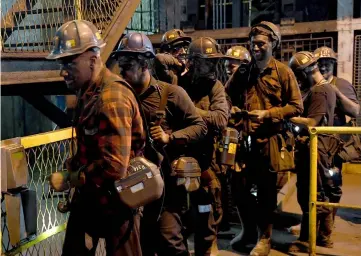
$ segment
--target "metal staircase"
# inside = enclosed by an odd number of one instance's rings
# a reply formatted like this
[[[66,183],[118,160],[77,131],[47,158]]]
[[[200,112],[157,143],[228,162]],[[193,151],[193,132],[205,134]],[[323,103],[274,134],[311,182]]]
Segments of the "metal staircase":
[[[70,120],[66,113],[47,99],[44,95],[64,95],[71,94],[59,74],[59,67],[55,61],[51,61],[44,59],[49,53],[56,30],[67,21],[80,18],[92,21],[101,32],[104,39],[107,43],[101,53],[102,59],[106,62],[121,37],[139,4],[142,0],[5,0],[0,2],[2,14],[1,21],[1,96],[20,96],[50,119],[60,127],[66,127],[70,125]],[[148,3],[152,0],[144,0]]]

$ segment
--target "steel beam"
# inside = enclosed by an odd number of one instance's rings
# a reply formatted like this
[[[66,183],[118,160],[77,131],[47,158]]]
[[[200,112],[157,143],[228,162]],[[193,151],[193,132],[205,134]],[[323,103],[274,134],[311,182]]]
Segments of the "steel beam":
[[[8,72],[2,72],[1,75],[1,86],[11,85],[18,84],[41,83],[48,82],[53,82],[64,81],[62,77],[60,75],[60,71],[58,70],[42,70],[38,71],[30,71]]]
[[[340,21],[334,20],[328,21],[306,22],[300,23],[296,23],[292,26],[284,26],[280,27],[282,36],[286,36],[302,34],[318,33],[327,32],[337,32],[340,30],[349,30],[349,26],[353,30],[361,30],[361,17],[356,19],[352,19]],[[250,29],[249,27],[242,27],[238,28],[233,28],[217,30],[201,30],[185,33],[188,35],[196,38],[206,36],[211,37],[215,39],[226,39],[243,38],[247,38],[249,33]],[[160,44],[162,36],[162,34],[156,34],[152,35],[148,35],[153,44]]]
[[[103,61],[106,62],[119,41],[125,29],[134,13],[140,2],[140,0],[129,0],[124,2],[119,8],[114,15],[110,24],[104,33],[103,36],[106,42],[106,46],[102,49],[101,56]]]
[[[47,95],[68,95],[75,94],[69,90],[66,86],[66,84],[62,81],[55,82],[51,81],[51,82],[42,83],[22,84],[11,85],[1,86],[1,95],[4,96],[20,96],[23,94],[27,94],[34,95],[32,94]]]
[[[21,52],[17,52],[13,51],[15,52],[1,52],[1,56],[2,60],[9,59],[39,59],[43,60],[45,57],[49,55],[49,52],[26,52],[26,51],[19,53]]]
[[[26,94],[22,94],[24,95],[21,95],[27,102],[33,106],[38,110],[61,128],[65,128],[70,127],[72,123],[71,120],[65,112],[61,110],[55,105],[51,102],[46,99],[43,95],[38,95],[34,94],[32,95]]]

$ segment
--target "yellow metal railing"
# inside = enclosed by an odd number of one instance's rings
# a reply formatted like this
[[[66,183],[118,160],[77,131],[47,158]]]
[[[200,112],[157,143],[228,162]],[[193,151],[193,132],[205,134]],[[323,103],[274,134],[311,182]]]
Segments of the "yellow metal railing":
[[[37,216],[35,216],[37,223],[37,232],[35,237],[22,241],[16,245],[10,245],[9,230],[7,226],[7,217],[5,207],[1,206],[2,220],[2,252],[6,255],[16,255],[20,253],[29,254],[37,254],[52,255],[59,254],[61,247],[64,235],[65,224],[68,216],[67,214],[60,214],[57,210],[57,204],[64,196],[64,194],[55,193],[49,189],[47,178],[51,173],[62,169],[65,159],[69,156],[71,140],[71,128],[54,131],[31,136],[23,137],[19,140],[25,149],[29,174],[29,178],[27,186],[29,189],[36,192],[36,198]]]
[[[309,207],[309,247],[310,245],[309,252],[310,255],[316,255],[316,232],[317,226],[316,213],[316,209],[317,205],[321,205],[331,207],[361,209],[361,206],[347,205],[336,203],[318,202],[317,199],[317,152],[318,138],[318,134],[361,134],[361,127],[312,127],[309,129],[310,135],[310,184]]]
[[[30,190],[36,191],[37,203],[37,232],[35,236],[29,237],[14,246],[10,244],[9,230],[8,230],[6,217],[6,210],[3,204],[1,206],[1,240],[2,244],[1,249],[1,255],[11,256],[16,255],[61,255],[62,245],[64,238],[68,214],[62,214],[57,211],[57,205],[60,200],[63,200],[64,194],[54,193],[49,187],[47,177],[52,173],[63,168],[64,161],[71,155],[71,148],[72,132],[71,128],[68,128],[59,130],[30,136],[20,138],[20,142],[24,146],[29,170],[29,180],[27,186]],[[105,242],[101,238],[96,249],[96,255],[105,255]],[[74,130],[73,137],[77,136]]]

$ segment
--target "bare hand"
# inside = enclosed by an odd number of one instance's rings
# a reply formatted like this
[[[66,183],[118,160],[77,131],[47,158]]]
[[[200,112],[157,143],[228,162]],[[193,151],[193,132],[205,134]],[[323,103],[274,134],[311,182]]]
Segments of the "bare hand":
[[[271,113],[267,110],[252,110],[254,111],[250,111],[249,114],[251,116],[257,116],[257,120],[260,122],[262,122],[264,118],[269,118],[270,114]]]
[[[289,119],[289,121],[295,124],[298,124],[299,117],[293,117]]]
[[[169,54],[165,54],[160,53],[162,54],[157,54],[155,60],[162,64],[166,66],[170,69],[175,68],[177,69],[183,66],[182,65],[176,58]]]
[[[234,124],[234,127],[238,127],[244,124],[244,120],[240,120],[240,121]]]
[[[69,182],[68,184],[69,178],[69,173],[67,171],[63,171],[59,172],[56,172],[50,175],[49,178],[49,186],[57,192],[61,192],[66,190],[69,189]]]
[[[231,114],[235,114],[237,112],[241,112],[241,109],[236,106],[232,106],[231,113]]]
[[[251,132],[254,132],[259,128],[260,124],[261,123],[253,122],[251,124]]]
[[[165,133],[161,127],[162,126],[154,126],[150,128],[150,131],[152,139],[163,144],[168,144],[170,141],[170,136],[166,133]]]

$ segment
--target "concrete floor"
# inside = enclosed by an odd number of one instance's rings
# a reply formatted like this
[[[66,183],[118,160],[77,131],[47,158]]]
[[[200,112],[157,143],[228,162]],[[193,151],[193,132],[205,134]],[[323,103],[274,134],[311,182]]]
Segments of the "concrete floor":
[[[361,210],[339,209],[336,219],[333,237],[334,245],[334,249],[328,249],[317,247],[317,251],[318,255],[331,256],[361,256]],[[301,218],[301,211],[297,202],[297,195],[294,191],[286,203],[282,205],[282,211],[278,215],[275,222],[272,240],[272,250],[270,256],[275,256],[294,255],[298,256],[309,255],[300,253],[296,254],[287,253],[289,244],[296,240],[297,236],[290,234],[287,230],[290,226],[298,224]],[[355,205],[361,205],[361,174],[344,174],[344,184],[343,189],[344,193],[341,203]],[[230,243],[232,236],[223,236],[218,239],[219,255],[222,256],[248,255],[253,246],[248,247],[246,251],[240,252],[232,250]],[[38,245],[46,255],[59,255],[63,234],[63,232],[58,236],[45,240],[43,245]],[[97,255],[105,255],[104,250],[104,243],[103,241],[98,245]],[[241,226],[233,225],[230,233],[237,234]],[[32,255],[30,248],[22,255]],[[192,251],[193,245],[191,239],[188,245]]]
[[[361,210],[343,209],[339,209],[336,217],[335,228],[333,234],[334,248],[329,249],[317,247],[317,254],[327,256],[361,256]],[[290,234],[287,230],[287,228],[300,222],[301,215],[301,211],[297,201],[297,195],[295,191],[291,196],[287,203],[283,207],[283,212],[279,213],[275,223],[272,240],[272,250],[270,256],[275,256],[294,255],[298,256],[309,255],[305,253],[288,253],[287,249],[290,243],[296,240],[297,236]],[[361,205],[361,174],[345,174],[344,176],[343,195],[341,203],[346,204]],[[218,240],[218,246],[220,250],[219,255],[222,256],[248,255],[252,247],[246,248],[250,250],[243,252],[233,251],[229,243],[232,238],[223,238]],[[236,226],[233,226],[230,232],[237,233],[240,228]]]

